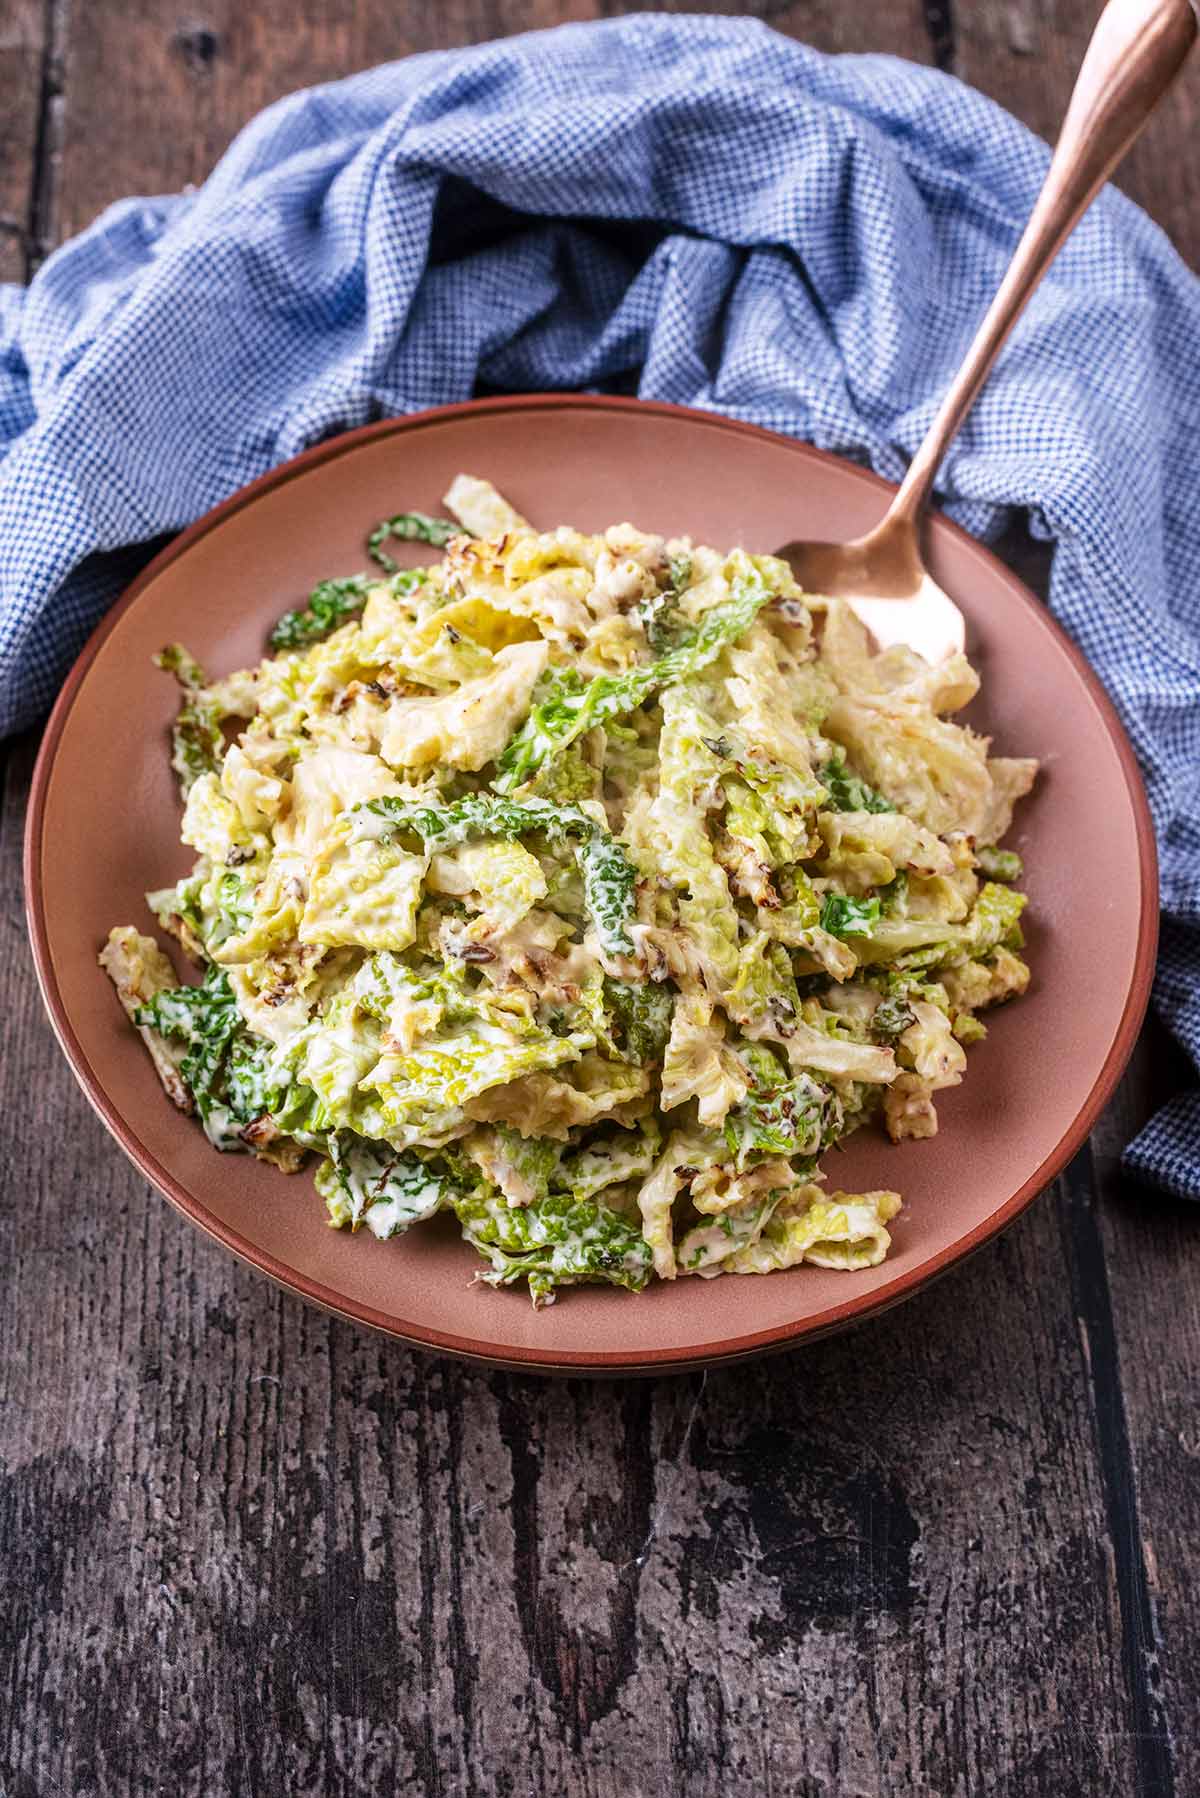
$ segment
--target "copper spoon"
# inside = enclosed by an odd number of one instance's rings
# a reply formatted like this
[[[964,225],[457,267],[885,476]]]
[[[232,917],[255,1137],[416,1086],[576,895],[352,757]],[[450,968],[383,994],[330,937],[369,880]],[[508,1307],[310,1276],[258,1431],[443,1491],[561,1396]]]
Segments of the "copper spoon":
[[[938,468],[1008,336],[1042,276],[1085,209],[1131,145],[1181,67],[1198,31],[1192,0],[1110,0],[1098,22],[1080,70],[1046,180],[1010,266],[960,368],[882,521],[866,535],[847,543],[792,542],[780,549],[806,593],[843,597],[882,648],[904,643],[932,663],[964,649],[964,619],[956,603],[932,580],[923,563],[917,529]]]

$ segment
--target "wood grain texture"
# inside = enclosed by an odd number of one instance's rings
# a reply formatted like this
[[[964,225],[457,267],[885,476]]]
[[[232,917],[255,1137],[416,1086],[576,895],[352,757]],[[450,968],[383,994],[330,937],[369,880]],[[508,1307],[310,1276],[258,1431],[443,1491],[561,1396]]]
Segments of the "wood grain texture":
[[[359,0],[308,0],[300,18],[294,0],[202,0],[184,21],[175,0],[109,2],[78,7],[71,20],[72,97],[63,145],[63,233],[80,230],[109,202],[128,193],[172,190],[203,179],[240,126],[262,106],[300,86],[331,80],[391,58],[574,21],[643,10],[637,0],[458,0],[390,5]],[[735,9],[714,0],[679,0],[661,12],[741,11],[827,50],[881,50],[930,60],[930,47],[919,0],[898,0],[886,7],[842,5],[833,0],[767,0]],[[126,103],[115,111],[107,101],[118,90]]]
[[[300,14],[291,0],[204,0],[186,17],[172,0],[113,0],[71,8],[69,38],[72,98],[62,129],[62,234],[78,231],[111,201],[133,192],[171,191],[203,179],[242,124],[264,105],[299,86],[332,80],[383,60],[567,22],[642,10],[639,0],[441,0],[441,4],[362,4],[360,0],[310,0]],[[836,0],[767,0],[732,8],[722,0],[675,0],[659,12],[729,12],[758,16],[774,28],[830,52],[886,52],[938,64],[975,85],[1052,142],[1097,10],[1091,0],[896,0],[887,6],[838,4]],[[1170,155],[1169,145],[1190,145],[1196,128],[1195,81],[1181,83],[1119,173],[1116,184],[1147,208],[1190,262],[1200,261],[1200,162],[1193,154]]]
[[[1088,1211],[1111,1296],[1116,1362],[1111,1371],[1109,1402],[1120,1406],[1134,1474],[1140,1550],[1147,1592],[1129,1648],[1142,1664],[1149,1698],[1172,1732],[1171,1759],[1179,1798],[1200,1790],[1200,1746],[1195,1675],[1200,1618],[1196,1587],[1196,1546],[1200,1541],[1200,1434],[1196,1398],[1200,1353],[1200,1217],[1193,1206],[1148,1195],[1122,1180],[1119,1152],[1158,1104],[1189,1082],[1185,1058],[1160,1028],[1146,1031],[1127,1077],[1092,1139],[1095,1175],[1091,1191],[1081,1190],[1077,1203]]]
[[[41,0],[7,0],[0,12],[0,185],[0,282],[24,281],[39,232],[37,181],[39,137],[46,134],[54,101],[49,89],[57,82],[57,70],[50,66],[47,55],[47,14]]]
[[[1115,1152],[1174,1072],[1153,1036],[1086,1156],[1005,1238],[903,1309],[846,1337],[742,1370],[639,1384],[543,1383],[419,1357],[308,1309],[235,1263],[169,1210],[124,1162],[72,1085],[37,998],[20,912],[19,834],[33,744],[11,757],[0,841],[0,1734],[2,1798],[272,1798],[402,1791],[448,1798],[877,1798],[1185,1797],[1200,1790],[1194,1553],[1200,1522],[1195,1392],[1200,1363],[1200,1220],[1122,1189]],[[200,1],[190,14],[156,0],[10,0],[0,36],[0,70],[37,78],[0,120],[0,213],[23,222],[20,252],[84,224],[110,199],[201,179],[240,124],[276,95],[393,55],[623,8],[580,0],[322,0]],[[749,10],[828,49],[888,49],[955,69],[1050,135],[1091,25],[1085,0],[899,0],[896,6],[762,3]],[[1159,119],[1125,182],[1195,258],[1195,79]],[[1015,534],[1004,553],[1040,586],[1046,553]]]
[[[1008,4],[965,4],[959,0],[952,71],[979,88],[1052,143],[1099,8],[1096,0],[1008,0]],[[1193,267],[1200,263],[1200,163],[1190,149],[1195,140],[1200,78],[1193,60],[1115,176],[1115,185],[1147,210]]]

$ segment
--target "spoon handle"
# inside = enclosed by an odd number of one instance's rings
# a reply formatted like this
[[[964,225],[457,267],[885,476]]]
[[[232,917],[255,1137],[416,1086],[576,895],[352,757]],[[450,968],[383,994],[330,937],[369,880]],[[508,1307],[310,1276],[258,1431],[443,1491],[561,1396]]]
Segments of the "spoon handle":
[[[1042,276],[1084,210],[1132,144],[1180,68],[1197,34],[1197,17],[1191,0],[1110,0],[1098,22],[1081,67],[1046,180],[1006,275],[889,509],[888,523],[916,522],[946,450],[971,407],[998,354]]]

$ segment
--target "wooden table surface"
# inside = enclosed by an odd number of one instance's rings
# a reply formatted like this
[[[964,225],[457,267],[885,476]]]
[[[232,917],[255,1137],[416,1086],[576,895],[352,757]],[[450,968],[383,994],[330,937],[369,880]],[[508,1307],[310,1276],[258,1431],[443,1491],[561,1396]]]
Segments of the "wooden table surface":
[[[4,1231],[0,1307],[0,1794],[5,1798],[413,1793],[581,1798],[868,1798],[1200,1794],[1197,1555],[1200,1538],[1200,1216],[1123,1185],[1116,1156],[1138,1121],[1182,1077],[1177,1058],[1153,1029],[1087,1151],[1008,1234],[914,1302],[855,1333],[743,1369],[642,1383],[544,1383],[429,1359],[321,1315],[242,1268],[169,1209],[135,1174],[92,1116],[60,1058],[38,1000],[22,921],[18,847],[34,742],[10,752],[0,846],[0,1185]],[[19,279],[113,198],[201,181],[239,124],[278,94],[401,54],[630,7],[587,0],[194,0],[0,0],[0,279]],[[770,23],[829,50],[886,50],[952,69],[1052,136],[1094,15],[1092,0],[761,0]],[[1200,62],[1129,160],[1121,179],[1195,265],[1200,257]]]

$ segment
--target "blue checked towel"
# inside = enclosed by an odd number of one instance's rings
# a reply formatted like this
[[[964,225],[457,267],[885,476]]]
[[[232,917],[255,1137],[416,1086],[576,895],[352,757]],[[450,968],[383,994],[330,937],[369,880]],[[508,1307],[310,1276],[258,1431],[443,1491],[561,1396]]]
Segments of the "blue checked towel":
[[[155,544],[273,464],[340,430],[489,390],[616,389],[738,416],[901,474],[1008,260],[1047,168],[1046,146],[983,97],[934,72],[875,55],[827,59],[748,20],[644,15],[401,62],[281,101],[249,125],[199,193],[118,204],[44,265],[28,290],[0,289],[0,733],[31,723],[46,707],[91,628]],[[1083,221],[1033,303],[944,469],[940,493],[950,513],[975,534],[995,533],[1014,506],[1055,546],[1050,604],[1115,699],[1144,771],[1161,848],[1164,927],[1157,1003],[1195,1060],[1200,1042],[1200,287],[1141,211],[1108,190]],[[1200,1091],[1171,1103],[1131,1145],[1128,1164],[1155,1184],[1200,1200]]]

